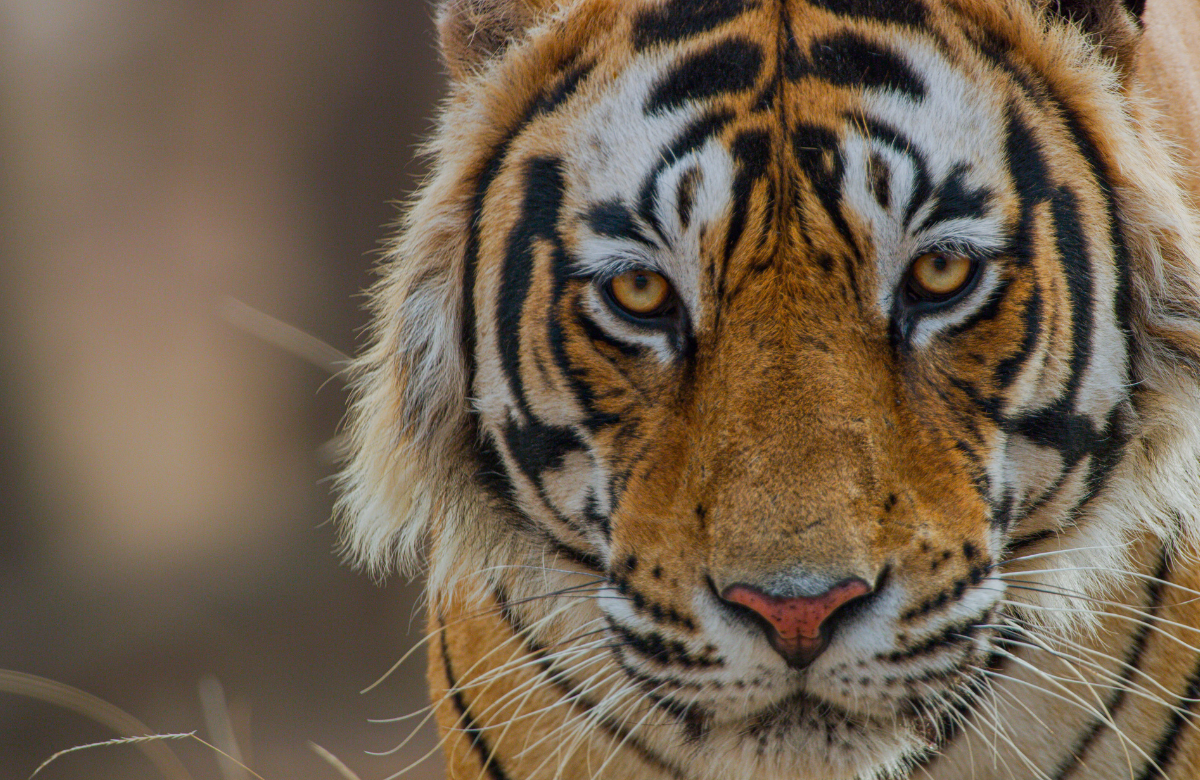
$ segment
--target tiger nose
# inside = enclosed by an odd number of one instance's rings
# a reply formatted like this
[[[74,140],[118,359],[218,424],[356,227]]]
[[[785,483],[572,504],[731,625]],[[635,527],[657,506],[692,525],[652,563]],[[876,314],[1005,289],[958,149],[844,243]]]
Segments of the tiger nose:
[[[849,603],[868,595],[874,589],[866,582],[857,578],[842,581],[823,593],[815,596],[776,597],[753,586],[739,583],[728,586],[719,595],[727,603],[750,611],[759,621],[764,623],[772,647],[794,668],[805,668],[823,652],[828,643],[830,633],[841,609]]]

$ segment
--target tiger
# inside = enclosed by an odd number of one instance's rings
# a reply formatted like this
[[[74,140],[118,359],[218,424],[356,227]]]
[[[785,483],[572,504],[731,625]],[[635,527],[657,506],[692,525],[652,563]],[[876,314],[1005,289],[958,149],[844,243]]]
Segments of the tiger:
[[[370,293],[370,338],[356,362],[338,509],[346,555],[379,576],[397,570],[426,577],[428,681],[450,779],[622,778],[689,780],[1193,779],[1200,776],[1200,225],[1197,212],[1200,7],[1185,0],[939,0],[442,0],[435,13],[450,91],[428,149],[431,173],[411,201]]]

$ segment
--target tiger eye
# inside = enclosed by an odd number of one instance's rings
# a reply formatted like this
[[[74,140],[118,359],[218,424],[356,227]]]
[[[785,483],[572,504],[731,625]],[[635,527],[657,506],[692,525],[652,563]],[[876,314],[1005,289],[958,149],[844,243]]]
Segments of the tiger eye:
[[[928,253],[919,257],[912,265],[909,272],[909,285],[911,290],[917,297],[928,300],[943,300],[953,296],[964,288],[973,277],[974,261],[967,257],[960,255],[941,253]]]
[[[673,289],[664,276],[655,272],[646,270],[631,270],[617,276],[609,282],[608,287],[613,301],[623,310],[636,317],[650,317],[661,313],[673,298]]]

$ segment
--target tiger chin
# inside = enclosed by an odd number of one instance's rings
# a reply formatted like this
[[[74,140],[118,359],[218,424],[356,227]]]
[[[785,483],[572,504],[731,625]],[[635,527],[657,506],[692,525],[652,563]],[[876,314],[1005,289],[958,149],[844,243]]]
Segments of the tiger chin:
[[[823,780],[1199,777],[1200,613],[1200,243],[1186,121],[1195,111],[1197,54],[1170,43],[1200,36],[1197,8],[1175,0],[817,0],[446,0],[437,13],[451,89],[429,149],[434,164],[372,289],[373,337],[358,361],[340,508],[348,553],[377,571],[426,569],[429,592],[429,680],[451,778],[819,778]]]

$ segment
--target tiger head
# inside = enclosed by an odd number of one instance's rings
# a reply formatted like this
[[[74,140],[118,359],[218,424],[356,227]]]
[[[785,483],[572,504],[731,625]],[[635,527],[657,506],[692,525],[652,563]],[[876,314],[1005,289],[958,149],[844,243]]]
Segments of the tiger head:
[[[409,560],[427,543],[434,602],[492,586],[526,601],[591,576],[599,585],[537,631],[600,630],[616,677],[688,723],[690,739],[739,760],[840,778],[895,768],[936,743],[956,709],[971,708],[1005,620],[1078,621],[1061,603],[1100,592],[1138,532],[1172,533],[1172,504],[1195,500],[1195,487],[1165,487],[1195,450],[1179,416],[1195,407],[1199,352],[1195,226],[1131,79],[1137,21],[1114,1],[1040,8],[1027,0],[454,0],[442,5],[439,25],[454,89],[432,148],[436,163],[375,290],[375,341],[361,360],[344,501],[350,545],[365,561]],[[1013,591],[1013,571],[1046,587]]]

